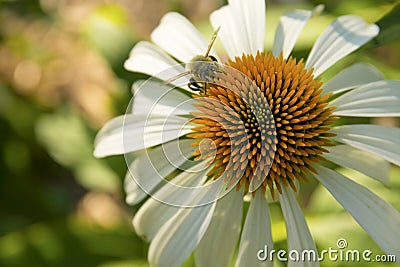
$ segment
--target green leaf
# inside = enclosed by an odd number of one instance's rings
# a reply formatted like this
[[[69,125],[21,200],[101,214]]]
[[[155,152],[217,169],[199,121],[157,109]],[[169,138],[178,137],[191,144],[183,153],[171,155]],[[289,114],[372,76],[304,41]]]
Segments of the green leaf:
[[[120,64],[127,56],[135,40],[134,32],[130,28],[126,11],[117,5],[111,4],[103,4],[96,9],[85,19],[82,30],[83,36],[88,42],[90,46],[96,49],[113,65]]]
[[[395,6],[394,6],[392,10],[384,16],[378,21],[376,23],[380,28],[380,32],[378,36],[373,40],[373,43],[377,46],[392,43],[392,42],[400,40],[400,19],[399,21],[400,13],[400,3]]]
[[[93,148],[93,141],[83,120],[74,112],[68,109],[60,109],[53,114],[43,115],[40,117],[36,126],[36,134],[38,139],[44,146],[53,159],[62,165],[72,170],[74,173],[78,182],[83,186],[92,190],[104,190],[109,191],[118,190],[120,186],[120,182],[118,177],[114,171],[103,161],[95,159],[92,154]]]

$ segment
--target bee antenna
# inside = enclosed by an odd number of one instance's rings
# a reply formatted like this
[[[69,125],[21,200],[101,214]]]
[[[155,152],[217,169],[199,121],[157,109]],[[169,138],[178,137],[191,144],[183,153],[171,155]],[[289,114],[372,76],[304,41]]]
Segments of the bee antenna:
[[[209,57],[208,56],[213,45],[215,41],[219,31],[221,27],[220,25],[214,32],[211,39],[206,52],[205,55],[205,57]]]

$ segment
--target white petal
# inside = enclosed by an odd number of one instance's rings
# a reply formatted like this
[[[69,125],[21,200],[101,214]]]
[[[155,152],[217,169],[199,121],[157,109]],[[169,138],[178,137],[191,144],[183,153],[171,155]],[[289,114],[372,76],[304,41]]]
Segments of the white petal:
[[[175,12],[170,12],[163,16],[159,26],[152,32],[151,37],[152,41],[176,58],[183,62],[189,62],[195,55],[204,55],[207,49],[209,41],[207,41],[193,25],[192,23],[183,16]],[[210,53],[216,57],[218,57],[214,51]]]
[[[379,33],[379,27],[374,24],[368,25],[364,20],[357,16],[351,15],[346,15],[338,18],[320,35],[312,49],[306,63],[306,68],[309,69],[314,68],[314,74],[316,77],[335,63],[373,38]]]
[[[266,11],[265,4],[265,0],[250,0],[246,1],[238,0],[229,0],[229,4],[232,8],[233,12],[238,16],[237,18],[242,22],[244,27],[247,34],[247,41],[250,47],[252,54],[255,54],[258,50],[263,51],[264,45],[265,23]]]
[[[383,80],[384,78],[382,73],[372,65],[364,63],[356,63],[345,69],[325,83],[323,87],[323,94],[330,93],[336,94],[347,90],[377,81]]]
[[[143,239],[148,241],[152,240],[161,227],[172,217],[179,211],[180,207],[171,206],[150,198],[143,204],[136,214],[133,220],[133,224],[136,234]]]
[[[396,255],[397,262],[400,262],[400,254],[399,250],[400,246],[400,213],[389,204],[367,189],[344,176],[332,170],[319,166],[314,166],[318,173],[315,177],[325,186],[336,199],[354,218],[380,247],[388,254]]]
[[[136,115],[128,114],[114,118],[105,124],[96,136],[94,155],[97,157],[102,157],[110,155],[122,154],[154,146],[166,142],[170,141],[188,133],[191,132],[190,127],[187,123],[187,119],[175,116],[166,117],[162,116],[155,116],[149,117],[146,115]]]
[[[125,61],[124,66],[126,70],[147,74],[156,77],[162,80],[166,80],[171,78],[185,71],[184,65],[180,64],[174,60],[160,49],[148,42],[144,41],[137,43],[131,51],[129,58]],[[183,84],[187,84],[189,81],[187,77],[183,77],[171,83],[180,87]]]
[[[132,109],[132,113],[137,115],[140,114],[155,114],[164,115],[168,114],[179,115],[187,115],[191,112],[196,110],[193,105],[194,100],[181,92],[175,88],[171,88],[170,86],[160,84],[160,82],[152,80],[143,81],[141,80],[135,82],[133,85],[134,91],[134,95]]]
[[[125,202],[129,205],[134,205],[138,203],[146,197],[146,193],[141,189],[132,177],[128,171],[125,176],[124,181],[124,190],[126,195],[125,200]]]
[[[338,145],[333,147],[327,147],[330,153],[323,154],[325,158],[339,165],[353,169],[362,173],[370,177],[387,184],[389,179],[389,174],[390,164],[385,160],[368,152],[361,150],[345,145]]]
[[[228,266],[236,246],[239,236],[241,228],[243,197],[243,191],[231,190],[228,194],[218,201],[210,224],[204,236],[195,250],[195,256],[196,266],[200,267],[203,266],[207,267],[210,266]]]
[[[306,250],[310,253],[306,255],[309,260],[303,261],[295,261],[291,260],[290,255],[287,256],[288,260],[288,266],[319,266],[318,257],[318,253],[305,219],[304,215],[297,201],[294,193],[292,189],[284,186],[282,188],[283,193],[279,195],[282,210],[285,220],[286,224],[286,228],[288,243],[288,251],[296,251],[300,253],[300,257],[302,256],[302,252]]]
[[[165,185],[158,191],[153,194],[152,198],[156,199],[159,201],[170,205],[182,207],[194,207],[200,205],[205,205],[209,202],[202,202],[198,197],[214,192],[218,192],[218,195],[222,190],[222,179],[218,179],[217,181],[209,182],[205,184],[200,186],[197,182],[192,186],[182,186],[172,183],[164,182]],[[184,171],[177,176],[182,176],[187,178],[184,179],[190,179],[203,182],[210,167],[206,161],[204,161],[199,163],[195,162],[196,165],[188,168],[184,168]],[[218,200],[216,198],[211,201]],[[171,194],[172,191],[175,194]]]
[[[400,116],[400,81],[392,81],[384,80],[367,84],[361,87],[354,89],[335,99],[329,104],[332,106],[336,106],[336,108],[333,112],[334,115],[347,116],[372,117],[395,116]]]
[[[237,261],[236,264],[237,267],[245,266],[273,266],[273,264],[268,257],[265,261],[258,260],[258,257],[266,257],[262,251],[260,254],[260,250],[265,250],[267,247],[268,252],[273,249],[273,244],[271,231],[271,227],[268,203],[265,197],[260,190],[258,190],[255,197],[252,199],[246,218],[241,237]]]
[[[216,204],[214,203],[208,205],[189,209],[182,209],[160,229],[151,244],[149,249],[148,260],[152,266],[167,267],[179,267],[190,255],[200,240],[207,228],[212,216]]]
[[[162,180],[174,170],[184,163],[193,153],[195,149],[190,144],[194,141],[189,139],[184,140],[174,140],[151,149],[132,160],[131,164],[129,164],[128,171],[125,178],[125,182],[126,202],[131,205],[134,205],[143,200],[146,195],[151,193]]]
[[[187,258],[198,244],[203,236],[208,227],[217,202],[215,201],[205,205],[192,208],[183,208],[176,214],[165,224],[161,228],[154,238],[150,246],[149,251],[148,258],[150,265],[163,267],[161,266],[171,267],[180,266]],[[218,196],[219,192],[214,190],[210,190],[196,196],[199,202],[208,202],[214,200]],[[219,185],[223,185],[221,182]]]
[[[283,58],[287,58],[290,54],[297,40],[305,25],[309,19],[312,15],[320,13],[324,9],[323,5],[318,5],[313,11],[305,10],[295,10],[284,14],[281,18],[277,28],[275,34],[273,49],[273,54],[275,57],[279,56],[280,52],[283,51]]]
[[[148,240],[152,240],[161,227],[174,215],[179,211],[180,207],[178,207],[164,203],[155,198],[150,198],[143,204],[136,214],[133,220],[133,225],[137,234]],[[185,200],[179,200],[188,196],[183,196],[177,193],[179,187],[175,187],[171,185],[178,185],[182,187],[192,187],[201,185],[205,180],[206,176],[204,172],[199,175],[194,175],[189,168],[188,172],[183,172],[177,176],[169,183],[165,185],[157,192],[160,197],[160,193],[163,199],[166,199],[171,202],[182,202]]]
[[[265,0],[249,0],[245,1],[239,0],[230,0],[228,5],[221,8],[213,12],[210,16],[210,21],[214,28],[221,27],[218,37],[219,36],[230,58],[234,58],[236,56],[241,56],[243,53],[255,55],[257,51],[264,51],[265,19]]]
[[[381,157],[397,165],[400,165],[400,129],[398,128],[373,125],[366,125],[360,124],[358,125],[348,125],[332,128],[332,133],[338,134],[334,138],[335,140],[372,153]]]
[[[226,5],[215,11],[210,15],[210,20],[212,25],[215,29],[221,27],[218,34],[218,38],[222,41],[224,47],[230,58],[241,55],[241,48],[245,53],[244,49],[250,50],[250,47],[245,47],[246,45],[244,41],[240,41],[240,36],[244,36],[244,33],[239,33],[240,28],[236,29],[235,21],[231,14],[232,12],[230,7]]]

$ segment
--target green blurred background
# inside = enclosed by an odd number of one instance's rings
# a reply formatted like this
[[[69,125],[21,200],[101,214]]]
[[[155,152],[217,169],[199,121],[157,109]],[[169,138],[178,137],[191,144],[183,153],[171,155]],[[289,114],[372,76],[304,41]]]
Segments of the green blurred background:
[[[122,66],[134,44],[139,40],[148,39],[151,31],[167,11],[178,11],[190,18],[206,37],[213,33],[208,21],[209,13],[224,4],[223,0],[133,0],[87,0],[43,0],[9,1],[0,0],[0,266],[146,266],[147,244],[135,235],[130,221],[137,207],[129,207],[124,203],[123,178],[127,169],[122,155],[96,160],[92,155],[95,133],[111,117],[124,113],[131,96],[130,87],[133,81],[147,76],[126,72]],[[368,236],[323,188],[313,182],[303,186],[300,199],[319,249],[336,248],[337,238],[346,238],[350,249],[369,249],[378,254],[383,253]],[[267,48],[271,47],[276,26],[280,15],[294,8],[310,8],[319,3],[325,3],[326,9],[322,16],[314,18],[308,23],[294,51],[295,56],[304,57],[321,31],[337,16],[350,13],[359,15],[369,22],[376,22],[392,9],[398,1],[353,0],[333,1],[267,1]],[[370,62],[379,68],[388,79],[400,79],[399,12],[381,23],[385,33],[362,49],[343,60],[328,72],[324,80],[345,66],[357,61]],[[384,186],[355,172],[350,174],[400,210],[400,169],[393,166],[389,186]],[[271,207],[273,226],[273,234],[278,248],[286,248],[285,230],[279,206],[274,203]],[[394,118],[373,119],[372,123],[399,127],[399,120]],[[336,263],[325,261],[321,266],[365,266],[365,263]],[[193,266],[191,257],[184,265]],[[374,266],[390,266],[395,264],[374,264]],[[355,123],[367,120],[352,119]]]

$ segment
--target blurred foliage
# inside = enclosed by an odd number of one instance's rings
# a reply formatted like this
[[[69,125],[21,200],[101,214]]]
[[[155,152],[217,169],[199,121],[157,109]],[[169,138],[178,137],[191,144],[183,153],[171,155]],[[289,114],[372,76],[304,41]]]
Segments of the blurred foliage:
[[[378,21],[377,20],[377,25],[382,29],[379,35],[375,38],[375,42],[378,46],[379,45],[385,44],[400,40],[400,3],[398,3],[392,10]]]
[[[93,0],[88,1],[68,0],[9,0],[0,2],[0,127],[0,266],[147,266],[146,259],[148,245],[136,236],[131,226],[131,219],[136,208],[127,207],[124,201],[122,182],[126,168],[123,156],[95,159],[92,155],[95,132],[111,117],[123,113],[130,99],[130,87],[133,81],[144,76],[123,70],[123,63],[135,43],[139,40],[149,38],[149,34],[167,10],[176,10],[189,17],[204,34],[209,36],[212,32],[207,15],[227,1],[157,0],[113,0],[109,1]],[[276,1],[268,1],[266,47],[272,48],[274,30],[281,15],[294,8],[310,8],[322,2],[327,6],[323,15],[312,19],[307,25],[294,50],[295,57],[305,57],[318,35],[336,16],[351,13],[358,14],[370,22],[378,22],[382,33],[370,45],[342,60],[329,70],[325,79],[337,73],[340,69],[357,61],[369,62],[375,65],[390,79],[400,79],[399,8],[398,1],[352,0],[330,1]],[[306,212],[308,221],[319,248],[334,247],[338,237],[346,238],[353,248],[370,249],[377,253],[382,252],[369,237],[323,188],[312,182],[302,186],[301,202]],[[399,209],[400,168],[392,168],[390,189],[355,172],[358,181],[372,189]],[[272,203],[273,233],[278,248],[285,248],[285,229],[279,205]],[[398,119],[374,119],[374,123],[398,126]],[[184,265],[193,266],[192,256]],[[324,262],[321,266],[331,266],[335,263]]]

